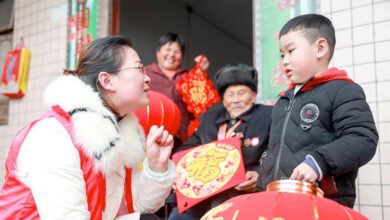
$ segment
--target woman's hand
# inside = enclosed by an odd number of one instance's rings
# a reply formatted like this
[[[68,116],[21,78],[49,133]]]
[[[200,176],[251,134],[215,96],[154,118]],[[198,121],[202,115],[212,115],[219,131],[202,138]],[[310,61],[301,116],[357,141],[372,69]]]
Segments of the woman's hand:
[[[248,180],[236,186],[235,189],[239,191],[251,192],[255,192],[256,190],[256,183],[257,179],[259,176],[258,172],[254,171],[247,171],[246,174],[246,179]]]
[[[205,56],[200,64],[200,66],[201,70],[207,72],[208,69],[210,65],[210,63],[206,56]],[[194,60],[196,62],[198,62],[200,59],[202,55],[198,55]]]
[[[146,142],[146,150],[147,156],[149,163],[149,168],[154,172],[158,173],[162,173],[166,171],[168,166],[168,162],[171,152],[173,145],[173,137],[165,130],[163,126],[159,127],[153,125],[150,129]]]

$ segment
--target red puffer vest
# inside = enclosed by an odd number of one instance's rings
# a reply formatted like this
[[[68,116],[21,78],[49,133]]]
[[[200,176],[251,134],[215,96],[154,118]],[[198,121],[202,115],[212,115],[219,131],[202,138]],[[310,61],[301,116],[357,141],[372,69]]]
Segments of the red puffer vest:
[[[15,137],[11,146],[6,162],[6,176],[0,197],[0,213],[1,219],[40,219],[39,215],[31,190],[19,180],[16,174],[17,167],[16,165],[16,161],[21,145],[32,127],[41,120],[52,117],[56,118],[64,127],[70,136],[74,145],[78,151],[80,156],[80,166],[83,172],[84,179],[86,184],[86,189],[88,204],[88,209],[91,215],[91,219],[102,219],[102,214],[105,209],[106,184],[103,174],[95,171],[94,163],[94,159],[89,157],[82,151],[82,147],[76,144],[72,130],[73,128],[70,115],[58,106],[53,106],[53,107],[36,120],[32,122],[21,130]],[[126,169],[125,196],[129,213],[134,212],[133,208],[131,192],[131,169]]]

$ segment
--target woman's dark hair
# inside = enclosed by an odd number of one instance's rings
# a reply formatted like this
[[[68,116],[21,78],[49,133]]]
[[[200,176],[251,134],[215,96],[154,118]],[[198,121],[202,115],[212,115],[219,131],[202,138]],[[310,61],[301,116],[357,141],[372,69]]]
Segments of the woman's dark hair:
[[[180,46],[181,51],[183,56],[184,56],[185,50],[185,45],[183,40],[179,34],[169,32],[163,35],[159,38],[157,47],[157,51],[159,51],[161,47],[167,43],[173,42],[177,42]]]
[[[132,47],[131,41],[121,36],[110,36],[108,37],[100,38],[93,41],[85,46],[81,49],[79,58],[77,63],[76,70],[64,70],[64,74],[68,74],[70,73],[75,75],[88,85],[90,85],[94,90],[98,92],[101,85],[98,81],[98,77],[100,72],[108,72],[112,74],[116,74],[116,70],[120,68],[124,60],[125,56],[125,47]]]

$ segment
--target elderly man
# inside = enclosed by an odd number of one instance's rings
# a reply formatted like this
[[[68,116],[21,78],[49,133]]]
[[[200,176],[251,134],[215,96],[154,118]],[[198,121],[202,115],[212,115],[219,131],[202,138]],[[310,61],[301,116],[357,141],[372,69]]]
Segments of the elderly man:
[[[235,66],[226,66],[217,72],[216,77],[216,85],[221,96],[224,108],[208,112],[201,117],[201,123],[197,130],[178,150],[180,151],[220,139],[228,138],[238,134],[241,138],[242,142],[241,146],[246,174],[247,180],[235,187],[203,201],[180,215],[178,214],[176,209],[174,209],[169,219],[198,219],[208,211],[209,209],[218,205],[229,198],[245,193],[256,191],[256,181],[259,175],[257,171],[259,167],[259,160],[268,143],[271,120],[271,115],[272,107],[266,106],[259,104],[255,104],[257,91],[257,71],[249,66],[240,64]]]

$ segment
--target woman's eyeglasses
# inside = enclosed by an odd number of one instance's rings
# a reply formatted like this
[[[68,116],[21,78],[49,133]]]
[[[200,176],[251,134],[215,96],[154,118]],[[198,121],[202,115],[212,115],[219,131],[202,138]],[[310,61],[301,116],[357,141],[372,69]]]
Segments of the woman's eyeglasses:
[[[112,72],[118,72],[123,70],[132,69],[136,69],[140,70],[142,74],[145,74],[145,70],[143,65],[139,65],[141,66],[129,67],[118,69]]]

